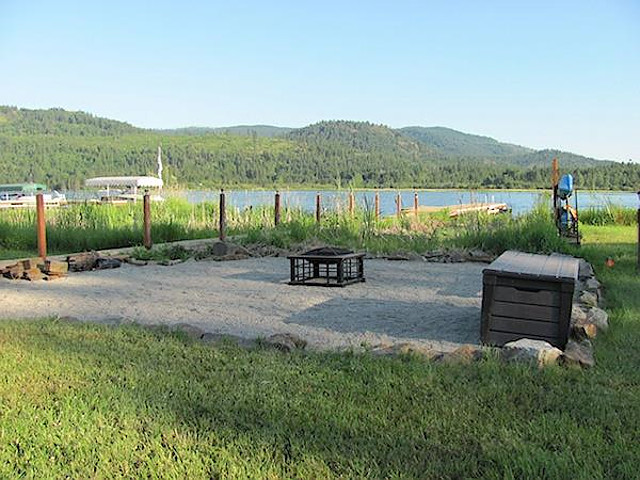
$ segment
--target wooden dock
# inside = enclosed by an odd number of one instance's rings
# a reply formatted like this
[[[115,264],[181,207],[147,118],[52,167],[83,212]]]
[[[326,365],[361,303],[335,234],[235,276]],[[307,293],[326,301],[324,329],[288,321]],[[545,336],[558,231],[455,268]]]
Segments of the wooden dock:
[[[29,208],[36,209],[36,204],[35,199],[32,203],[31,201],[26,202],[18,200],[2,200],[0,203],[0,209],[16,209]],[[67,204],[67,200],[54,199],[49,200],[45,200],[44,204],[46,208],[59,207]]]
[[[468,213],[477,212],[481,212],[489,214],[496,214],[509,211],[509,206],[505,203],[470,203],[468,204],[460,204],[444,206],[418,206],[417,213],[433,213],[445,211],[449,211],[449,217],[456,217]],[[415,213],[415,208],[414,207],[402,208],[403,213]]]

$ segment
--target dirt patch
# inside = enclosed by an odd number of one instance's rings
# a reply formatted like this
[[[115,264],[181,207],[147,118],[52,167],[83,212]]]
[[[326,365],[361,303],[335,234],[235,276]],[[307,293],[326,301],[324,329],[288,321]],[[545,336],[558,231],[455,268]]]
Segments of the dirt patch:
[[[289,264],[285,258],[251,258],[232,262],[188,261],[170,267],[155,265],[140,267],[127,265],[115,270],[75,273],[64,279],[51,283],[31,283],[0,280],[0,318],[27,318],[49,316],[70,316],[97,322],[112,322],[114,318],[148,324],[173,325],[186,322],[210,333],[227,334],[248,338],[265,337],[279,333],[291,332],[307,340],[310,348],[340,348],[410,341],[444,351],[451,351],[461,343],[479,343],[480,315],[483,264],[470,263],[441,264],[418,261],[392,261],[373,259],[365,261],[366,282],[342,288],[288,286]]]

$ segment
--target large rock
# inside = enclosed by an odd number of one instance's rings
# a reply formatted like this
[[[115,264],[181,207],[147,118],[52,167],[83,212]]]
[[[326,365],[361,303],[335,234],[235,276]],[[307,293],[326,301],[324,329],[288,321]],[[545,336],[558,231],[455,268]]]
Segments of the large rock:
[[[591,341],[587,339],[583,339],[578,341],[569,338],[562,357],[565,364],[586,367],[591,367],[595,365],[595,361],[593,351],[593,347]]]
[[[579,264],[579,279],[581,280],[585,280],[594,276],[594,271],[591,264],[585,260],[584,259],[580,259]]]
[[[544,341],[524,338],[516,341],[510,342],[504,345],[502,349],[502,357],[505,361],[512,362],[516,362],[535,363],[539,368],[547,365],[556,364],[562,354],[561,350]]]
[[[587,338],[591,339],[596,337],[598,331],[596,326],[593,324],[584,322],[572,325],[571,330],[572,335],[575,339],[580,340]]]
[[[599,281],[596,278],[592,277],[585,280],[584,283],[585,290],[589,291],[596,294],[600,291],[601,285]]]
[[[587,311],[581,305],[577,303],[573,303],[571,313],[571,325],[583,323],[587,320]]]
[[[609,329],[608,315],[605,311],[597,307],[594,307],[588,310],[586,320],[587,322],[595,325],[599,331],[605,332]]]
[[[582,304],[591,307],[596,307],[598,303],[598,299],[596,295],[593,293],[587,291],[583,291],[580,295],[579,299]]]
[[[297,349],[304,349],[308,343],[303,339],[293,334],[289,333],[283,333],[281,334],[276,334],[272,335],[264,340],[264,344],[285,352],[290,352]]]
[[[473,362],[481,360],[483,357],[483,352],[482,347],[473,345],[462,345],[462,346],[451,352],[442,353],[434,357],[434,360],[442,363],[451,364],[469,364]]]
[[[215,256],[221,257],[235,253],[235,247],[231,244],[223,241],[219,241],[212,244],[210,248],[211,254]]]

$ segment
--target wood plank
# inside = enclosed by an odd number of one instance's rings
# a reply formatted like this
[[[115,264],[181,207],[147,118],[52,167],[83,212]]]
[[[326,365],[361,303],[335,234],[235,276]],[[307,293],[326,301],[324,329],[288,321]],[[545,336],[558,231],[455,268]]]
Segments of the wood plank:
[[[534,320],[558,323],[560,318],[560,311],[558,307],[504,302],[494,301],[491,308],[491,315],[496,316]]]
[[[533,320],[525,320],[517,318],[501,317],[492,316],[490,318],[490,331],[499,331],[507,333],[515,333],[522,334],[526,336],[529,335],[549,337],[559,337],[559,323],[541,322]]]
[[[521,290],[527,290],[534,291],[542,290],[559,291],[564,285],[563,283],[538,279],[534,279],[516,276],[498,275],[494,283],[498,286],[503,286],[517,288]],[[485,276],[489,276],[492,274],[485,274]]]
[[[519,288],[516,286],[503,286],[499,285],[495,287],[494,294],[494,300],[508,302],[535,305],[560,306],[560,294],[558,291],[548,290],[527,290]]]
[[[514,251],[505,252],[485,269],[485,272],[494,272],[497,274],[511,274],[521,276],[560,281],[576,281],[578,273],[579,261],[573,257],[554,255],[553,256],[532,254]]]

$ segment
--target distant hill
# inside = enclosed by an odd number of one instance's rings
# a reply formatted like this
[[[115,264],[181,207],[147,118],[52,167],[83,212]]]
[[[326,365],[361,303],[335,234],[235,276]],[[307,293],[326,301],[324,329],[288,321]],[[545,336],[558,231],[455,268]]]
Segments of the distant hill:
[[[635,189],[640,183],[640,165],[601,161],[557,150],[535,150],[441,127],[409,127],[398,129],[368,122],[324,121],[296,129],[263,125],[210,128],[192,127],[168,130],[151,130],[81,112],[72,112],[61,109],[37,110],[0,106],[0,184],[35,180],[56,188],[79,188],[87,177],[106,175],[137,175],[155,172],[157,146],[162,145],[164,164],[164,180],[170,185],[204,188],[239,185],[268,187],[281,186],[383,187],[478,188],[548,188],[551,158],[558,157],[562,171],[574,173],[578,188]]]
[[[144,131],[127,123],[95,116],[91,114],[79,111],[75,112],[56,108],[45,110],[35,110],[6,106],[0,106],[0,134],[21,135],[57,135],[80,136],[110,136],[137,133]]]
[[[424,127],[412,126],[398,129],[399,132],[440,151],[446,154],[459,156],[488,157],[504,157],[525,155],[535,151],[532,149],[511,144],[501,142],[489,137],[469,134],[443,127]]]
[[[439,157],[439,152],[415,140],[399,131],[383,125],[379,125],[368,122],[340,121],[323,121],[298,129],[291,130],[287,136],[289,139],[311,143],[318,145],[325,144],[341,145],[345,147],[363,151],[373,151],[414,155],[418,156],[432,154]]]
[[[405,127],[398,130],[404,134],[450,157],[476,159],[491,163],[529,167],[536,166],[548,166],[551,159],[557,157],[562,159],[562,164],[567,167],[581,167],[602,165],[610,162],[552,149],[538,150],[512,144],[500,142],[490,137],[469,134],[443,127]]]
[[[293,128],[264,125],[239,125],[241,126],[219,127],[186,127],[174,129],[155,130],[161,134],[190,135],[223,134],[245,136],[250,136],[254,135],[267,138],[283,136],[290,132]]]

